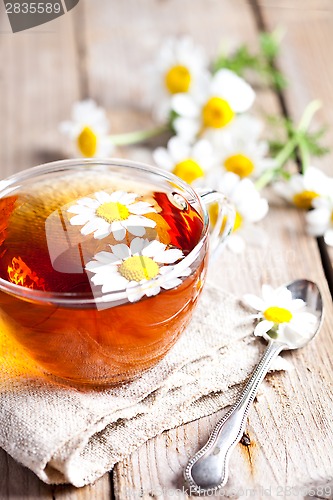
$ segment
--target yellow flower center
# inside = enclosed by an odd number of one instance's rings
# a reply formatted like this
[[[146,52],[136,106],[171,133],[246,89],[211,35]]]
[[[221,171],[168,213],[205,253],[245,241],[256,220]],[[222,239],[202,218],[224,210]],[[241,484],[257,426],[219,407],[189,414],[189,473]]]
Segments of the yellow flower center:
[[[165,84],[168,90],[172,94],[186,92],[188,91],[191,83],[191,75],[188,69],[184,66],[180,65],[176,65],[167,72],[165,76]]]
[[[264,316],[266,320],[271,321],[278,324],[283,323],[289,323],[291,320],[293,316],[291,312],[287,309],[275,306],[272,306],[267,309],[263,312],[263,316]]]
[[[159,273],[159,266],[152,258],[144,256],[139,255],[130,257],[121,264],[118,269],[119,273],[125,278],[130,281],[134,281],[139,282],[142,280],[149,280],[155,278]]]
[[[234,154],[236,155],[229,156],[224,162],[225,169],[230,172],[237,174],[241,178],[247,177],[251,175],[255,167],[252,161],[246,156],[242,154]]]
[[[234,223],[233,232],[237,231],[242,225],[243,223],[243,218],[239,212],[237,210],[236,212],[235,221]]]
[[[96,211],[96,215],[104,219],[109,223],[116,221],[121,221],[127,219],[130,213],[126,206],[118,202],[105,202],[98,207]]]
[[[227,101],[219,97],[211,97],[204,106],[202,110],[202,116],[204,127],[221,128],[227,125],[234,117],[234,112]]]
[[[86,126],[82,130],[77,139],[77,145],[79,150],[83,156],[88,157],[94,157],[96,153],[97,147],[97,136],[91,128]]]
[[[217,204],[212,204],[209,208],[209,214],[210,222],[214,228],[217,221],[218,216],[219,208]],[[234,225],[232,231],[233,232],[237,231],[242,225],[243,223],[243,218],[240,213],[237,211],[236,212]],[[225,215],[222,222],[221,230],[221,234],[223,232],[226,226],[227,221],[227,217]]]
[[[319,194],[313,191],[305,190],[303,192],[295,194],[293,198],[293,201],[296,207],[301,209],[308,210],[311,208],[312,203],[313,199],[314,199],[319,196]]]
[[[182,179],[189,184],[190,184],[195,180],[199,178],[204,176],[204,172],[198,163],[191,159],[187,159],[174,166],[173,173]]]

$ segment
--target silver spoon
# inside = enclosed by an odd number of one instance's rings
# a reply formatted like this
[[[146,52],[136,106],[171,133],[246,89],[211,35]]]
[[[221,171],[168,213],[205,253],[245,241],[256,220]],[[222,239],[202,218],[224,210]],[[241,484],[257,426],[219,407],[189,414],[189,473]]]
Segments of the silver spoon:
[[[208,441],[190,460],[184,472],[185,479],[190,489],[191,494],[213,493],[225,485],[228,479],[228,463],[232,451],[240,440],[244,432],[248,412],[257,392],[259,386],[267,373],[271,361],[283,350],[300,348],[307,344],[316,334],[321,326],[323,314],[323,306],[321,294],[316,284],[310,281],[302,279],[294,281],[286,286],[292,294],[292,299],[302,299],[306,304],[306,311],[315,315],[317,320],[313,328],[313,332],[310,338],[303,339],[292,346],[275,339],[270,340],[262,358],[239,397],[236,403],[216,425]]]

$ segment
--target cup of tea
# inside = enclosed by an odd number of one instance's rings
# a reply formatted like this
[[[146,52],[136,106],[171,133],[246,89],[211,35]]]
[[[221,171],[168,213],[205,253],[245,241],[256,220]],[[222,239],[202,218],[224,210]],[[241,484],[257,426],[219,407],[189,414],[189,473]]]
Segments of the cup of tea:
[[[29,169],[0,182],[0,328],[16,339],[26,352],[50,377],[79,386],[111,386],[132,380],[161,360],[175,343],[190,320],[205,280],[209,255],[217,251],[233,227],[234,211],[222,194],[213,191],[197,192],[176,176],[151,166],[125,160],[80,159],[55,162]],[[219,208],[214,228],[210,228],[207,207],[212,202]]]

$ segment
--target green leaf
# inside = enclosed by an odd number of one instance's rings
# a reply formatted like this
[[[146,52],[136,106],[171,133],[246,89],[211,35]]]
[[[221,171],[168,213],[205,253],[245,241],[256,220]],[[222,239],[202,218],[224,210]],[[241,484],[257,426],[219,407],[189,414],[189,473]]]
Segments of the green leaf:
[[[250,53],[248,47],[245,45],[241,45],[235,52],[229,56],[225,55],[221,55],[215,62],[213,66],[213,71],[214,73],[223,68],[229,69],[233,71],[240,76],[244,76],[245,71],[248,69],[258,69],[260,62],[257,56]]]
[[[250,51],[246,44],[242,44],[236,51],[229,55],[224,54],[220,55],[213,65],[213,71],[214,73],[223,68],[230,69],[240,76],[247,77],[249,71],[254,72],[262,79],[265,85],[272,85],[275,89],[280,90],[286,87],[287,83],[286,79],[282,73],[274,66],[274,59],[278,55],[281,36],[276,32],[272,33],[261,33],[259,41],[259,51],[257,54]]]
[[[259,41],[262,54],[269,60],[272,60],[277,57],[280,47],[281,35],[280,37],[277,31],[270,33],[265,32],[261,32],[259,36]]]

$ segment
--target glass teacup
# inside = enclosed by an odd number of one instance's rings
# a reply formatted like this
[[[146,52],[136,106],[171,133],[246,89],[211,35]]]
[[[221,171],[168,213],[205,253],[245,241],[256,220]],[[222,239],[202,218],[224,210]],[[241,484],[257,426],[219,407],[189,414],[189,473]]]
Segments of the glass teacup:
[[[189,322],[205,281],[209,253],[217,251],[233,227],[234,211],[222,194],[212,191],[198,193],[177,177],[154,167],[125,160],[109,160],[81,159],[49,163],[18,174],[0,182],[0,327],[16,339],[48,375],[75,385],[113,385],[132,380],[154,365],[165,356]],[[218,209],[215,227],[210,229],[207,206],[213,202]]]

